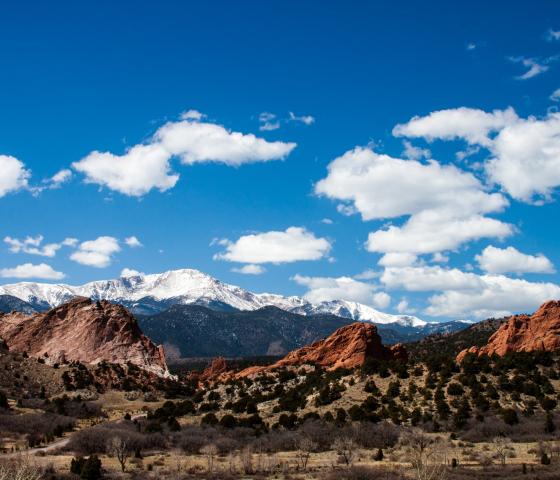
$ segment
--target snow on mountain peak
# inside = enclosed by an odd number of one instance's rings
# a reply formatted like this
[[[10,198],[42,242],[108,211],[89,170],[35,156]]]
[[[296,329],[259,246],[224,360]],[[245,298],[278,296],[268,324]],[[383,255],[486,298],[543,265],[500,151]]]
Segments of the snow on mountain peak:
[[[256,294],[236,286],[224,283],[200,271],[193,269],[179,269],[156,274],[146,274],[136,273],[111,280],[93,281],[80,286],[26,282],[0,286],[0,294],[8,294],[44,308],[57,306],[76,296],[84,296],[99,300],[103,299],[118,303],[136,304],[145,301],[184,304],[211,304],[216,303],[240,310],[254,310],[271,305],[284,310],[307,315],[320,314],[332,314],[358,321],[365,321],[382,324],[397,323],[402,326],[423,327],[428,323],[416,317],[403,315],[393,315],[381,312],[369,306],[350,301],[336,300],[312,304],[303,298],[295,296],[286,297],[268,293]]]

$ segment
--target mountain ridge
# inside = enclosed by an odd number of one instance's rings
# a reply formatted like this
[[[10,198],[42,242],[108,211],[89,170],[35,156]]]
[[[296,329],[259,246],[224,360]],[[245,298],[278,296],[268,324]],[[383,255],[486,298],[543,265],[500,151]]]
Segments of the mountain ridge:
[[[254,293],[237,286],[225,283],[197,270],[191,269],[181,269],[155,274],[126,276],[117,279],[96,281],[77,286],[34,282],[22,282],[0,286],[0,294],[13,296],[28,303],[37,310],[43,310],[60,305],[78,296],[83,296],[98,300],[106,300],[122,304],[136,314],[154,314],[165,310],[174,304],[191,305],[200,305],[219,310],[228,309],[250,311],[271,305],[287,311],[305,315],[332,314],[355,321],[363,321],[378,324],[388,324],[397,323],[402,326],[421,327],[438,322],[427,322],[414,316],[388,314],[363,304],[342,300],[327,301],[314,304],[302,297],[294,296],[284,296],[267,293]]]

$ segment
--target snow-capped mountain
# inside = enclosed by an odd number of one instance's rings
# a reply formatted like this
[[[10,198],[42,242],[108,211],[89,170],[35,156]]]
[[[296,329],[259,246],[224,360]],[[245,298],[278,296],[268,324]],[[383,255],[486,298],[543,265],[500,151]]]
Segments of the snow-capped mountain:
[[[112,280],[97,281],[78,286],[25,282],[0,286],[0,294],[11,295],[27,302],[38,309],[45,309],[60,305],[76,296],[84,296],[99,300],[103,299],[123,304],[136,313],[157,313],[177,304],[188,305],[201,305],[220,310],[254,310],[271,305],[287,311],[306,315],[323,314],[331,314],[358,321],[365,321],[381,324],[397,324],[404,327],[423,328],[428,323],[414,316],[388,314],[359,303],[340,300],[329,301],[313,304],[301,297],[294,296],[288,297],[269,293],[256,294],[236,286],[227,284],[197,270],[183,269],[156,274],[127,276]]]

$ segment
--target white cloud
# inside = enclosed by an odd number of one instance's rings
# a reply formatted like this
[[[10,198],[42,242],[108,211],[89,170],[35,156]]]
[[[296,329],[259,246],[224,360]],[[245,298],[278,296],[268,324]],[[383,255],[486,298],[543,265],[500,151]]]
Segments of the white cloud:
[[[144,273],[136,270],[135,269],[125,268],[121,271],[120,276],[122,278],[137,276],[141,276],[145,274]]]
[[[455,250],[465,243],[483,238],[496,238],[503,239],[513,234],[514,228],[510,225],[495,219],[478,215],[474,215],[464,218],[444,217],[433,211],[426,211],[413,216],[401,227],[393,226],[378,230],[369,234],[366,244],[366,249],[371,252],[396,252],[420,254],[435,253],[450,250]]]
[[[329,218],[323,218],[321,221],[321,223],[329,225],[332,225],[333,224],[333,220]]]
[[[448,263],[449,261],[449,256],[445,255],[440,252],[437,252],[432,255],[431,261],[435,263]]]
[[[386,267],[401,267],[413,265],[417,259],[417,255],[405,252],[392,252],[384,254],[378,262],[378,265]]]
[[[515,312],[522,312],[531,313],[541,304],[546,301],[560,298],[560,286],[552,283],[532,282],[521,279],[514,279],[499,275],[484,275],[479,277],[482,283],[482,288],[471,291],[456,291],[450,290],[433,296],[429,299],[430,305],[424,312],[430,315],[459,318],[466,316],[470,316],[481,319],[493,316],[497,317],[509,315]]]
[[[42,245],[44,238],[41,234],[35,237],[28,236],[22,240],[6,236],[3,241],[9,245],[9,250],[13,253],[23,253],[48,257],[54,257],[57,251],[64,246],[72,247],[76,245],[78,240],[73,238],[67,238],[59,243],[51,243]]]
[[[407,215],[411,217],[401,226],[391,225],[370,234],[366,246],[369,251],[384,253],[394,252],[416,254],[431,253],[455,249],[465,242],[488,237],[504,238],[512,233],[512,227],[496,219],[488,218],[484,214],[502,210],[509,203],[500,193],[488,193],[475,176],[452,165],[442,165],[434,160],[424,163],[413,160],[404,160],[377,153],[368,148],[357,147],[329,163],[327,177],[316,184],[314,192],[347,202],[343,205],[342,212],[349,214],[355,211],[359,212],[364,220],[401,217]]]
[[[551,59],[546,59],[543,61],[534,58],[520,57],[513,57],[509,59],[516,63],[520,63],[527,68],[526,72],[514,78],[521,80],[527,80],[531,78],[535,77],[545,72],[550,68],[548,64]]]
[[[2,197],[9,193],[11,193],[28,187],[28,180],[32,173],[24,167],[26,166],[19,160],[12,156],[0,155],[0,197]]]
[[[130,236],[125,239],[125,244],[130,247],[133,248],[141,247],[143,246],[142,244],[136,236]]]
[[[181,120],[196,121],[200,121],[206,117],[206,115],[198,111],[198,110],[191,109],[184,112],[180,115]]]
[[[268,142],[253,135],[232,132],[217,124],[201,122],[199,118],[191,111],[185,114],[187,119],[179,122],[169,122],[158,129],[149,143],[134,146],[121,155],[105,152],[94,151],[81,160],[72,164],[73,168],[86,176],[86,182],[97,184],[130,196],[141,196],[154,189],[165,191],[175,186],[180,176],[172,172],[170,162],[173,156],[179,157],[184,164],[192,164],[202,162],[220,162],[230,166],[237,166],[247,163],[284,159],[295,147],[296,143]]]
[[[560,30],[556,30],[550,29],[546,32],[545,37],[548,41],[555,41],[560,40]]]
[[[352,277],[358,280],[371,280],[377,278],[381,275],[381,272],[377,271],[373,269],[366,269],[366,270]]]
[[[259,121],[260,123],[259,130],[264,131],[271,131],[276,130],[280,128],[280,123],[277,118],[275,114],[268,112],[262,112],[259,116]]]
[[[560,87],[553,92],[549,98],[553,101],[558,102],[560,101]]]
[[[432,155],[430,150],[414,146],[410,141],[403,141],[404,149],[402,155],[406,158],[414,160],[428,159]]]
[[[415,309],[409,307],[409,305],[408,301],[404,298],[397,304],[396,308],[397,312],[401,314],[412,314],[417,313]]]
[[[551,113],[542,119],[531,117],[520,119],[511,108],[506,110],[489,113],[479,110],[461,108],[434,112],[425,117],[416,117],[408,123],[394,128],[395,134],[417,137],[423,137],[429,140],[437,138],[450,140],[457,138],[461,138],[472,144],[477,144],[486,148],[491,152],[491,157],[484,165],[485,173],[490,181],[500,185],[509,195],[518,200],[529,202],[533,201],[535,196],[542,196],[549,199],[555,187],[560,186],[560,113]],[[489,136],[490,131],[497,133],[493,138]]]
[[[475,50],[477,47],[477,45],[473,42],[471,42],[466,45],[466,50],[471,51]]]
[[[498,131],[504,127],[517,121],[518,117],[511,107],[504,110],[495,110],[489,113],[476,109],[461,107],[460,108],[435,111],[423,117],[415,116],[408,123],[396,125],[393,130],[393,135],[398,137],[421,138],[431,141],[438,139],[446,140],[465,139],[470,143],[486,146],[491,145],[490,133]]]
[[[125,154],[119,156],[111,153],[94,151],[81,160],[72,164],[73,169],[84,174],[86,183],[94,183],[129,196],[143,196],[154,188],[162,192],[175,186],[179,178],[178,174],[172,173],[170,163],[171,154],[159,143],[144,145],[137,145],[128,150]]]
[[[510,246],[504,249],[499,248],[492,246],[487,246],[480,255],[476,255],[475,259],[478,263],[481,269],[487,272],[496,274],[512,272],[517,273],[554,273],[554,266],[548,258],[542,254],[532,255],[525,254]]]
[[[286,263],[304,260],[318,260],[326,256],[331,248],[330,242],[324,238],[318,238],[312,233],[301,227],[290,227],[285,231],[273,231],[242,236],[234,242],[227,242],[225,251],[214,256],[214,260],[223,260],[235,262],[252,264],[273,263]]]
[[[120,247],[117,239],[109,236],[101,236],[97,238],[98,239],[82,242],[79,246],[78,250],[72,253],[70,257],[72,260],[78,263],[99,268],[103,268],[109,266],[112,260],[112,255],[120,251]]]
[[[499,211],[508,204],[502,194],[488,194],[475,176],[452,165],[443,165],[433,160],[427,163],[400,159],[377,153],[368,148],[357,147],[329,163],[327,177],[319,181],[315,186],[315,193],[331,198],[353,203],[352,207],[361,214],[364,220],[387,218],[395,218],[406,215],[412,215],[427,210],[438,210],[452,212],[461,212],[461,215]]]
[[[299,122],[309,126],[315,122],[315,118],[314,117],[310,115],[296,116],[293,112],[289,112],[289,121],[295,122]]]
[[[249,275],[258,275],[263,274],[266,270],[265,268],[260,265],[250,264],[243,266],[239,268],[233,268],[232,271],[236,273],[244,274]]]
[[[48,183],[50,188],[59,188],[63,184],[69,182],[72,177],[72,171],[68,169],[62,169],[50,178],[46,183]]]
[[[296,143],[287,143],[279,141],[269,142],[252,134],[245,134],[230,131],[220,125],[209,123],[184,122],[170,122],[160,128],[155,134],[155,138],[171,155],[180,157],[183,164],[192,164],[202,162],[219,162],[231,166],[239,166],[243,164],[283,159],[296,147]]]
[[[340,277],[336,278],[326,277],[314,277],[295,275],[293,280],[300,285],[307,287],[308,291],[303,295],[307,300],[313,303],[335,300],[343,300],[357,302],[382,308],[386,308],[390,302],[390,296],[384,292],[376,292],[376,287],[368,283],[358,281],[350,277]]]
[[[44,263],[38,264],[25,263],[25,264],[20,265],[13,268],[4,268],[0,269],[0,277],[5,278],[10,278],[27,279],[31,278],[55,280],[61,279],[65,277],[64,273],[55,270],[50,266]]]
[[[493,156],[486,164],[485,168],[488,176],[491,180],[501,185],[507,193],[518,200],[529,201],[536,195],[541,195],[546,198],[550,197],[553,189],[560,185],[560,114],[554,113],[541,120],[531,117],[506,127],[498,134],[494,141],[491,149]]]
[[[387,288],[394,289],[403,289],[409,291],[431,291],[454,290],[468,290],[479,289],[484,285],[477,274],[467,273],[455,268],[451,269],[443,268],[439,266],[419,266],[411,267],[394,267],[386,268],[380,278],[380,280]]]

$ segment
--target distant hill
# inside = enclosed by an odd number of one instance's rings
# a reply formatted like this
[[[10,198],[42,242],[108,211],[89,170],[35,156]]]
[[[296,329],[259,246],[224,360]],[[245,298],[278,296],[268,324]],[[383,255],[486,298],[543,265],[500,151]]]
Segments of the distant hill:
[[[492,318],[474,324],[464,329],[451,333],[437,333],[427,336],[421,340],[409,343],[406,347],[411,357],[419,360],[423,360],[435,354],[454,357],[465,348],[469,348],[473,346],[480,347],[486,344],[491,336],[508,317],[496,319]]]
[[[35,313],[36,311],[31,304],[16,297],[11,295],[0,295],[0,313],[9,313],[13,311],[16,311],[24,313],[29,314]]]
[[[352,323],[351,319],[328,314],[306,315],[289,312],[270,305],[254,311],[218,311],[198,305],[174,305],[165,311],[152,315],[137,315],[138,322],[145,333],[158,344],[164,344],[168,359],[223,356],[230,357],[279,356],[328,336],[342,326]],[[376,325],[384,344],[391,344],[415,341],[425,336],[435,324],[422,327],[405,326],[395,323],[386,325]],[[443,331],[454,331],[466,324],[458,322],[436,324]]]
[[[167,354],[170,361],[174,358],[211,357],[217,356],[238,357],[269,355],[274,356],[283,355],[289,351],[311,343],[327,336],[339,327],[349,324],[350,320],[330,315],[306,316],[288,312],[272,306],[253,311],[231,312],[219,312],[205,307],[192,305],[176,305],[161,313],[149,316],[137,316],[140,327],[155,342],[165,345]]]

